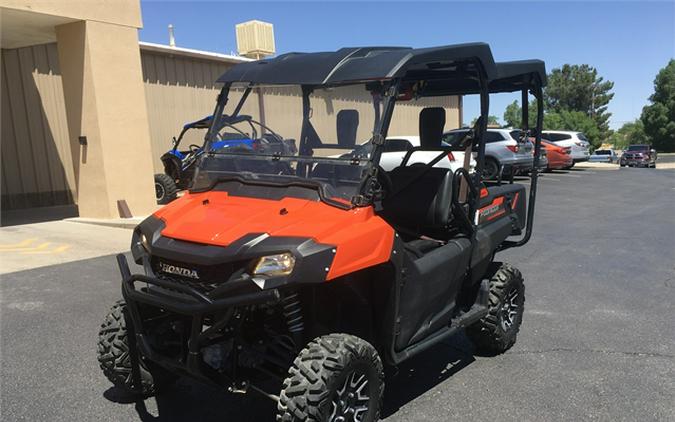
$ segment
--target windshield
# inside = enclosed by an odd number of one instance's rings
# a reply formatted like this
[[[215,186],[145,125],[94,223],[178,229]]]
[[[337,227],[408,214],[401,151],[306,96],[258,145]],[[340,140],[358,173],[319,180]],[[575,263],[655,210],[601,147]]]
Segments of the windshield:
[[[648,150],[649,148],[648,146],[644,145],[632,145],[627,149],[630,151],[641,151]]]
[[[265,100],[282,110],[269,110],[267,126],[256,129],[256,123],[250,115],[228,115],[236,109],[255,110],[253,106],[243,107],[236,101],[230,101],[235,106],[227,107],[214,128],[212,139],[208,140],[205,153],[201,158],[193,185],[193,190],[204,190],[212,187],[218,182],[236,179],[247,182],[269,185],[300,186],[319,191],[320,197],[331,204],[343,207],[351,207],[354,199],[360,192],[361,181],[370,158],[373,144],[369,141],[380,112],[379,97],[373,95],[364,84],[315,89],[303,99],[302,91],[296,87],[283,87],[265,88]],[[284,115],[306,116],[298,121],[283,120]],[[248,102],[255,105],[258,101],[247,98]],[[293,110],[293,113],[284,113],[282,109]],[[285,94],[282,102],[281,94]]]

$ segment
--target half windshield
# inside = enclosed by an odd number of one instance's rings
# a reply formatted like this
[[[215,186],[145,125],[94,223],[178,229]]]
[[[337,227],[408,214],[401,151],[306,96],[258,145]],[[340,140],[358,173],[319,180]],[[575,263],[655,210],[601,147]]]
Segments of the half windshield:
[[[354,199],[360,192],[361,181],[371,158],[373,130],[380,113],[380,103],[378,97],[367,90],[364,84],[315,89],[306,99],[304,108],[302,90],[298,87],[277,87],[255,88],[259,91],[245,99],[250,105],[237,107],[237,101],[231,101],[212,132],[213,136],[205,143],[205,153],[200,160],[192,190],[205,190],[222,181],[235,180],[265,185],[301,186],[317,190],[323,200],[337,206],[351,207]],[[262,91],[267,119],[264,125],[248,114],[229,115],[228,109],[255,110],[260,102],[256,97]]]

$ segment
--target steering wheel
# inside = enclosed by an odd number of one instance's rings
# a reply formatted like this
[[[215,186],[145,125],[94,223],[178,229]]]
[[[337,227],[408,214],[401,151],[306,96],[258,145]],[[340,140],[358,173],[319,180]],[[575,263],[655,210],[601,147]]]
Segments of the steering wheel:
[[[194,144],[190,144],[189,147],[190,152],[194,153],[201,149],[201,146]]]

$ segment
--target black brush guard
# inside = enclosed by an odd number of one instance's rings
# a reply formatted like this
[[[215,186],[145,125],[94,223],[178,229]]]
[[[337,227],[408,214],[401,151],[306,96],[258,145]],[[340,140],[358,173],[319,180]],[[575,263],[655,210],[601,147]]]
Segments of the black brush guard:
[[[203,330],[204,315],[225,311],[234,307],[275,303],[280,300],[282,294],[276,289],[266,290],[222,298],[212,297],[213,292],[203,293],[194,288],[174,281],[156,278],[140,274],[131,274],[126,257],[122,253],[116,256],[122,279],[122,294],[127,306],[128,314],[127,326],[133,379],[136,386],[140,385],[139,353],[151,361],[175,373],[188,376],[221,386],[222,382],[217,382],[223,375],[206,365],[201,358],[200,350],[208,340],[209,336],[222,327],[227,321],[216,322],[207,329]],[[148,339],[148,334],[144,328],[143,321],[138,304],[148,305],[191,318],[190,332],[187,342],[187,358],[183,361],[168,357],[154,351]],[[186,298],[159,295],[137,289],[135,284],[139,282],[182,293]],[[237,279],[227,283],[237,283]]]

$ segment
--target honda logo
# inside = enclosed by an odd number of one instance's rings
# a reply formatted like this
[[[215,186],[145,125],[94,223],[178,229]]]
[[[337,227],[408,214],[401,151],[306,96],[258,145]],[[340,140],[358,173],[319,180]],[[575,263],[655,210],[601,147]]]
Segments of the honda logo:
[[[160,261],[160,270],[165,273],[179,275],[179,276],[188,277],[194,279],[200,279],[196,270],[177,266],[164,263]]]

